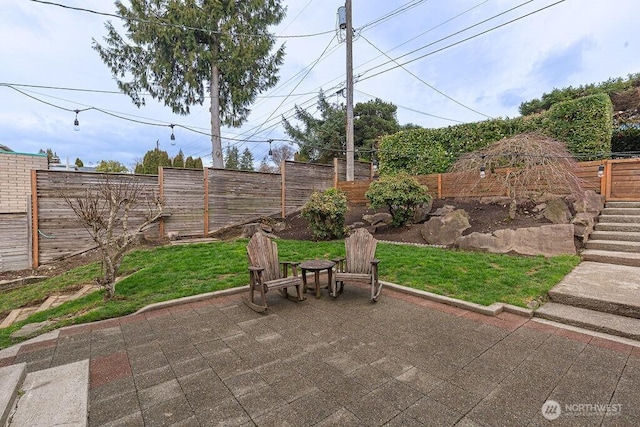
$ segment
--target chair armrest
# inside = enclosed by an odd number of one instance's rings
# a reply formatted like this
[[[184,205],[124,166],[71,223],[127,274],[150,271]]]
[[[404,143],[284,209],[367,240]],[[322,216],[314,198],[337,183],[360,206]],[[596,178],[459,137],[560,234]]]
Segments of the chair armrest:
[[[264,268],[260,267],[252,266],[250,266],[248,267],[249,271],[254,272],[259,272],[264,270]]]
[[[373,259],[371,262],[372,265],[376,265],[379,264],[380,260],[378,259]]]
[[[345,260],[345,257],[336,257],[332,259],[332,261],[337,263]]]
[[[301,262],[287,261],[281,261],[280,264],[282,266],[282,270],[283,276],[284,278],[288,277],[288,267],[291,266],[293,276],[297,276],[298,275],[297,268],[300,263]]]

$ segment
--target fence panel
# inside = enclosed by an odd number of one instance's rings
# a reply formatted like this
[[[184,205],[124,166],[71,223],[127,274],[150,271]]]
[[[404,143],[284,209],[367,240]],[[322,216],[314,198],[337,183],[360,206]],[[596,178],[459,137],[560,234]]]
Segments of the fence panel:
[[[0,271],[22,270],[30,267],[29,250],[29,218],[27,213],[2,213],[0,216]]]
[[[242,224],[266,216],[274,215],[280,213],[281,184],[281,175],[268,173],[219,169],[208,169],[209,187],[209,231],[215,231],[227,227]]]
[[[324,165],[285,161],[284,181],[285,180],[284,208],[287,215],[300,209],[308,199],[314,190],[323,191],[333,187],[334,169],[333,165]]]
[[[107,174],[109,181],[115,183],[136,180],[141,186],[140,200],[157,195],[159,190],[157,175],[144,175],[110,174],[57,171],[46,170],[36,172],[38,202],[38,206],[33,206],[37,211],[39,239],[38,240],[39,262],[43,264],[84,249],[94,248],[94,243],[88,232],[81,225],[76,215],[64,200],[65,196],[72,198],[83,198],[86,191],[95,191],[103,184]],[[143,202],[129,215],[130,227],[134,227],[144,221],[145,208]],[[157,225],[144,232],[146,236],[155,237],[159,234]]]
[[[371,179],[372,170],[372,166],[370,162],[364,162],[354,161],[354,181],[364,180]],[[346,159],[340,159],[336,158],[334,165],[336,168],[336,170],[338,181],[346,181]]]
[[[171,168],[162,168],[160,175],[161,179],[162,193],[165,203],[165,211],[171,215],[162,219],[164,234],[174,233],[180,236],[202,236],[204,229],[204,175],[203,170]]]

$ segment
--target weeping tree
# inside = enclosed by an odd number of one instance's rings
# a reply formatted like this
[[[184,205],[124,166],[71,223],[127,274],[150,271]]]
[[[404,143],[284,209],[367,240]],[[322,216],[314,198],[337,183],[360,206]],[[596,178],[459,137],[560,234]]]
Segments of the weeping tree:
[[[203,105],[208,93],[210,100],[213,167],[222,169],[223,165],[220,125],[239,127],[245,122],[250,111],[249,107],[260,93],[274,86],[278,80],[277,72],[284,58],[284,46],[275,49],[275,36],[268,31],[268,27],[280,23],[286,14],[280,0],[256,0],[246,1],[224,0],[129,0],[130,8],[119,0],[115,2],[117,15],[121,17],[125,34],[121,35],[110,21],[106,23],[107,34],[102,45],[93,39],[93,47],[111,71],[121,91],[130,96],[134,104],[139,107],[145,104],[144,92],[163,102],[177,114],[188,115],[192,105]]]
[[[475,196],[480,197],[487,194],[503,194],[511,199],[509,215],[512,220],[516,215],[518,203],[527,200],[534,200],[545,193],[578,196],[583,192],[583,182],[575,173],[577,169],[577,162],[564,143],[536,133],[526,133],[498,141],[480,150],[464,155],[452,165],[450,172],[459,174],[456,181],[462,184],[459,190],[460,196]]]
[[[82,194],[74,196],[67,194],[61,194],[64,201],[74,212],[83,228],[88,232],[100,251],[102,263],[101,274],[97,281],[105,290],[105,298],[113,298],[115,294],[116,279],[123,258],[127,251],[139,241],[144,231],[160,218],[163,212],[163,201],[158,195],[144,187],[135,176],[121,176],[110,178],[109,174],[105,174],[100,178],[98,183],[91,188],[86,188]]]

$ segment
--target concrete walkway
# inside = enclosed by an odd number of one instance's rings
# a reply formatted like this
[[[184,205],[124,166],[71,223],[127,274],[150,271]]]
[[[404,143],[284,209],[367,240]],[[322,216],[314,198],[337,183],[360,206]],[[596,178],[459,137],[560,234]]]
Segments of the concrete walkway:
[[[326,296],[295,303],[270,294],[268,314],[256,314],[241,303],[241,295],[233,295],[62,330],[39,341],[0,352],[0,367],[25,362],[29,372],[89,359],[89,425],[157,425],[320,426],[379,425],[402,426],[441,425],[477,426],[520,425],[640,425],[640,343],[578,332],[508,313],[487,316],[384,289],[378,304],[369,303],[368,290],[349,286],[336,301]]]

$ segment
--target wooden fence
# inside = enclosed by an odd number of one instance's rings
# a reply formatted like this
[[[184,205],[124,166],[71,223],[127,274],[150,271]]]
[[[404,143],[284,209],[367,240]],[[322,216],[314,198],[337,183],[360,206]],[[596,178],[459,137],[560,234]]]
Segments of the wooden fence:
[[[576,176],[582,180],[583,188],[594,190],[599,193],[607,195],[607,200],[622,199],[640,199],[640,159],[627,159],[623,160],[615,160],[580,162],[575,172]],[[442,173],[416,176],[417,180],[422,184],[427,186],[429,194],[434,198],[467,197],[489,197],[506,196],[505,189],[498,181],[505,178],[499,174],[488,174],[484,179],[466,174]],[[339,181],[337,187],[346,193],[349,203],[365,206],[368,202],[365,196],[372,179],[351,182]],[[601,164],[605,169],[602,177],[598,177],[598,170]]]
[[[160,168],[158,175],[109,174],[109,179],[115,182],[128,179],[136,179],[143,187],[146,195],[153,193],[159,194],[164,200],[165,217],[146,233],[150,236],[167,236],[171,233],[181,237],[193,236],[202,237],[218,230],[274,215],[285,215],[300,209],[314,190],[324,190],[331,187],[344,172],[344,161],[336,161],[333,166],[286,161],[281,164],[281,173],[273,174],[247,171],[216,169],[195,170],[175,168]],[[96,189],[104,180],[106,174],[45,170],[34,170],[31,177],[33,214],[31,235],[32,247],[32,267],[95,247],[87,231],[83,229],[74,213],[65,201],[65,197],[82,197],[87,190]],[[355,170],[358,177],[371,177],[371,164],[357,163]],[[143,207],[131,217],[131,225],[143,222]],[[2,233],[10,237],[12,241],[16,233]]]
[[[0,213],[0,271],[19,270],[30,268],[29,217],[27,213]]]
[[[46,170],[33,170],[32,175],[32,184],[36,187],[32,194],[32,204],[33,208],[32,225],[33,267],[37,266],[71,254],[75,252],[92,248],[95,244],[89,234],[79,223],[75,214],[65,201],[65,197],[72,198],[83,198],[87,190],[95,190],[104,183],[107,174],[95,173],[86,173]],[[151,175],[108,174],[108,179],[114,183],[136,179],[141,187],[143,198],[159,191],[158,176]],[[144,208],[140,207],[132,212],[130,218],[131,224],[142,223],[144,219]],[[158,227],[150,229],[147,233],[151,236],[158,236]]]

